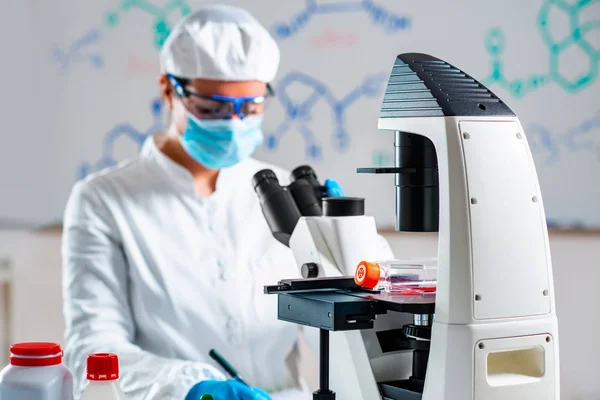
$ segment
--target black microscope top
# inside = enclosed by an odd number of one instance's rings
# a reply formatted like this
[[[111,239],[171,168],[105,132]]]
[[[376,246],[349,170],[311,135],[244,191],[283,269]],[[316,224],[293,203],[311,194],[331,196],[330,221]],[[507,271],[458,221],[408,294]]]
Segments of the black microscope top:
[[[381,108],[380,118],[464,116],[504,116],[511,117],[515,115],[508,106],[486,87],[472,77],[461,70],[446,62],[430,55],[417,53],[405,53],[398,56],[392,69]]]

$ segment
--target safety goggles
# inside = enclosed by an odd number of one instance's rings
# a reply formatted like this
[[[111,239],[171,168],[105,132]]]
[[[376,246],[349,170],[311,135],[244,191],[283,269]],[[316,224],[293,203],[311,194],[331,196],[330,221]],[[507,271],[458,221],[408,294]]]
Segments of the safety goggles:
[[[235,97],[216,95],[207,96],[192,92],[185,88],[181,79],[169,74],[167,76],[177,95],[182,99],[187,110],[199,119],[230,119],[235,115],[242,119],[246,116],[257,115],[263,113],[268,99],[274,96],[274,92],[271,86],[267,83],[267,92],[264,96],[241,97]]]

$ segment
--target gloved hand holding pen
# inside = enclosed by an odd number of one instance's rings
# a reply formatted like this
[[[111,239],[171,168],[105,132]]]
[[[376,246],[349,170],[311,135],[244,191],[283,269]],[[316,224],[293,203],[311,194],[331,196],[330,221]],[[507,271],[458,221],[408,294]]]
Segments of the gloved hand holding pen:
[[[216,400],[272,400],[266,391],[257,388],[253,388],[244,381],[233,366],[221,355],[216,350],[210,349],[209,356],[219,364],[233,379],[224,381],[208,380],[197,383],[188,393],[185,400],[200,400],[202,395],[209,394]]]
[[[236,380],[217,381],[215,380],[208,380],[197,383],[188,393],[185,400],[199,400],[204,394],[209,394],[216,400],[271,400],[271,398],[266,391],[257,388],[253,388],[243,383]]]

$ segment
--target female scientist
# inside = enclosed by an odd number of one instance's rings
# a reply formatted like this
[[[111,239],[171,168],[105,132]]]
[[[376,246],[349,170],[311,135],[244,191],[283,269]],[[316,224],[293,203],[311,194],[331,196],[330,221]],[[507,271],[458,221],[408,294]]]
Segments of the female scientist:
[[[264,107],[271,93],[267,83],[273,80],[278,69],[280,53],[272,37],[247,11],[227,6],[207,6],[181,20],[172,31],[160,53],[160,90],[172,117],[167,131],[148,139],[138,157],[93,175],[75,185],[65,210],[63,247],[63,289],[66,326],[66,363],[74,372],[78,394],[84,386],[86,355],[98,352],[116,352],[120,361],[120,383],[129,399],[197,399],[201,393],[211,393],[218,400],[269,399],[266,393],[287,387],[289,383],[285,359],[297,339],[297,327],[276,319],[276,296],[262,295],[262,287],[283,278],[299,277],[291,251],[272,237],[251,184],[252,175],[264,168],[274,169],[283,184],[289,179],[285,171],[250,158],[263,139],[261,124]],[[224,376],[206,356],[212,348],[220,352],[253,387],[243,385]]]

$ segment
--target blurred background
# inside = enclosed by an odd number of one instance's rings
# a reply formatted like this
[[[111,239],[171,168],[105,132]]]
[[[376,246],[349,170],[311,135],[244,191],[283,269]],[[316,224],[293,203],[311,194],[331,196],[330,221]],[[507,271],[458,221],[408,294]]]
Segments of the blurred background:
[[[247,8],[270,30],[280,45],[282,61],[274,86],[278,97],[270,103],[263,127],[266,140],[255,157],[290,169],[304,163],[312,165],[321,179],[331,176],[340,182],[348,195],[366,197],[367,212],[374,216],[399,257],[436,256],[437,236],[429,234],[394,233],[394,189],[392,176],[356,175],[356,167],[393,166],[393,133],[376,129],[383,91],[396,54],[408,52],[429,53],[459,67],[489,87],[515,111],[523,124],[537,167],[549,224],[561,342],[562,395],[567,400],[600,399],[599,367],[600,345],[594,334],[600,329],[598,288],[600,276],[600,0],[409,1],[401,0],[242,0],[220,2]],[[158,97],[158,51],[176,21],[205,2],[197,0],[97,0],[91,3],[74,0],[6,0],[0,16],[3,57],[2,143],[0,155],[0,360],[5,360],[9,342],[31,340],[62,341],[60,234],[63,209],[73,183],[91,173],[136,155],[146,137],[162,130],[169,118]]]

